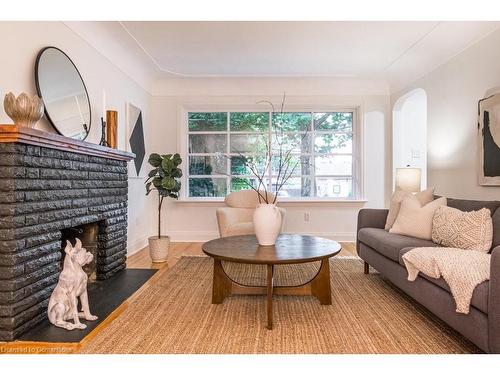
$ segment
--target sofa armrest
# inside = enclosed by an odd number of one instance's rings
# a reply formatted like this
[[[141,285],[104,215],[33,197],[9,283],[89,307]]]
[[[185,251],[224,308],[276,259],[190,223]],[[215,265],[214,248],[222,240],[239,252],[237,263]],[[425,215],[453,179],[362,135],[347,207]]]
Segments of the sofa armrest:
[[[388,209],[361,209],[358,214],[357,231],[363,228],[377,228],[384,229],[388,214]]]
[[[491,257],[489,291],[488,302],[488,331],[489,351],[492,353],[500,353],[500,245],[492,249]]]

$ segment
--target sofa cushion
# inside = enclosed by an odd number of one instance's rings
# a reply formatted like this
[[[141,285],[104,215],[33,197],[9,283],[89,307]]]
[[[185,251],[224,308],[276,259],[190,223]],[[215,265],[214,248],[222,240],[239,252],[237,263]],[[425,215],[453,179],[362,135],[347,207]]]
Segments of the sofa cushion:
[[[383,229],[375,228],[363,228],[358,233],[358,240],[369,246],[379,253],[396,262],[399,262],[399,254],[400,250],[406,247],[425,247],[438,246],[431,241],[416,238],[392,233],[389,233]]]
[[[493,234],[493,228],[490,210],[485,208],[475,211],[466,212],[451,207],[441,206],[436,211],[433,218],[432,227],[432,241],[442,246],[467,250],[474,250],[487,253],[491,250]]]
[[[412,193],[400,190],[396,190],[393,194],[391,200],[389,208],[389,212],[387,216],[385,227],[386,230],[390,230],[392,227],[397,217],[400,210],[401,204],[404,198],[412,195]],[[415,196],[418,199],[422,206],[430,203],[433,199],[434,188],[430,188],[423,191],[416,193]]]
[[[389,231],[391,233],[405,235],[427,240],[431,240],[432,230],[432,222],[435,211],[441,206],[446,206],[446,198],[442,197],[422,206],[418,199],[414,196],[408,196],[402,201],[399,213],[393,226]]]
[[[476,211],[482,208],[488,208],[491,212],[492,216],[500,205],[500,201],[489,201],[469,200],[463,199],[447,198],[447,206],[450,207],[456,208],[462,211]],[[438,195],[434,197],[439,197]]]
[[[485,281],[477,286],[474,290],[471,301],[472,306],[486,314],[488,314],[488,303],[489,285],[489,281]],[[435,285],[437,285],[451,294],[449,286],[443,278],[433,278],[426,275],[421,272],[420,271],[419,276],[424,278]],[[406,247],[400,250],[399,255],[399,263],[401,266],[406,268],[404,262],[402,258],[403,255],[414,248],[413,246],[411,247]]]

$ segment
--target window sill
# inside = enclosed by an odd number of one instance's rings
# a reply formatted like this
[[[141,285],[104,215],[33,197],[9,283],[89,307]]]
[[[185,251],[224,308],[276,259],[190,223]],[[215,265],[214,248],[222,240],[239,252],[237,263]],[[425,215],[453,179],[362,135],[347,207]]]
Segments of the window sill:
[[[307,204],[334,204],[350,204],[359,205],[364,204],[368,201],[365,199],[312,199],[308,200],[290,199],[280,199],[277,201],[278,205],[284,204],[282,205],[298,204],[302,205]],[[180,204],[191,203],[219,204],[224,202],[224,198],[206,198],[200,199],[188,198],[176,200],[175,202]]]

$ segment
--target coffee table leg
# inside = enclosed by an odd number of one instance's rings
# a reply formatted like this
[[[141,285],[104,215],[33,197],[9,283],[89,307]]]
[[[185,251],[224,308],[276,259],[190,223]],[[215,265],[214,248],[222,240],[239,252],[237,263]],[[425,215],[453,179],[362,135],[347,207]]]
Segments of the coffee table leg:
[[[227,276],[224,271],[222,267],[221,260],[214,259],[213,282],[212,295],[212,304],[218,304],[222,303],[225,297],[231,294],[231,285],[232,285],[231,281]]]
[[[329,259],[323,259],[320,266],[320,269],[317,275],[311,282],[311,294],[315,296],[319,300],[322,305],[331,305],[331,295],[330,276]]]
[[[273,326],[273,308],[272,304],[273,292],[273,280],[274,266],[272,265],[267,265],[267,329],[272,330]]]

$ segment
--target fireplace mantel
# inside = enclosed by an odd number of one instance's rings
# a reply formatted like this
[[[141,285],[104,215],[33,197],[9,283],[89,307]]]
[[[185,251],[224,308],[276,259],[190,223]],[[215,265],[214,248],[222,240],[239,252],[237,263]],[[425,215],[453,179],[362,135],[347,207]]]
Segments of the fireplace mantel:
[[[91,143],[62,136],[62,135],[14,125],[0,124],[0,143],[19,143],[45,147],[55,149],[88,155],[97,156],[111,159],[128,161],[135,158],[135,154],[121,150],[119,150]]]

